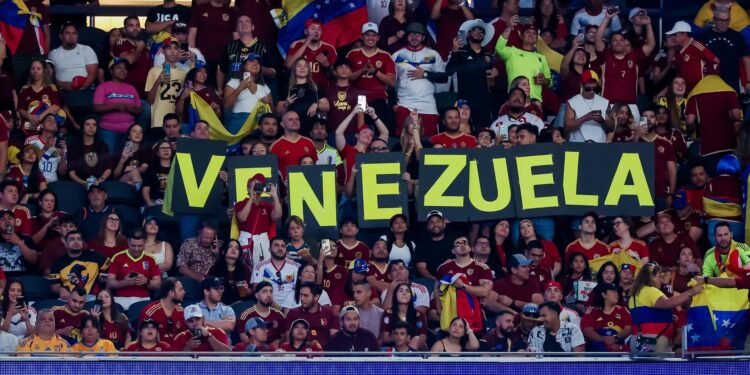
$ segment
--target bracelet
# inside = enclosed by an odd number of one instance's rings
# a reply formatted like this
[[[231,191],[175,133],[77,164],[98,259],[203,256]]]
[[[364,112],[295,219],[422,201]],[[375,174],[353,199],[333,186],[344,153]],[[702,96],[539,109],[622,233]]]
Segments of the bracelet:
[[[373,122],[377,122],[379,119],[379,117],[375,116],[377,117],[373,119]]]
[[[710,283],[709,282],[710,277],[708,276],[704,276],[704,283],[706,284]]]

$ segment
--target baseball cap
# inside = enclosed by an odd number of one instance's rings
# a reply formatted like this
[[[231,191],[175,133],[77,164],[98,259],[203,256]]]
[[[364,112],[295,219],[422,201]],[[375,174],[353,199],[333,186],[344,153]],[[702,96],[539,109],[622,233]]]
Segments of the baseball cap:
[[[266,287],[272,287],[273,289],[273,285],[269,282],[265,280],[262,281],[256,284],[255,289],[255,291],[256,293]]]
[[[372,22],[367,22],[362,26],[361,33],[364,34],[370,31],[372,31],[376,33],[379,33],[379,30],[378,25]]]
[[[366,124],[361,124],[357,129],[357,133],[358,133],[364,130],[373,130]]]
[[[533,303],[528,303],[522,308],[522,313],[524,317],[529,318],[538,319],[539,317],[539,308],[537,304]]]
[[[2,217],[6,215],[10,215],[11,217],[15,217],[15,214],[13,210],[7,209],[2,209],[4,210],[0,211],[0,217]]]
[[[599,77],[597,73],[595,71],[591,70],[585,70],[581,75],[581,82],[584,83],[598,83],[599,81]]]
[[[672,29],[666,32],[666,35],[671,35],[675,34],[679,32],[691,33],[692,31],[691,27],[690,26],[687,22],[683,21],[679,21],[674,24],[674,25]]]
[[[605,292],[611,290],[617,291],[618,290],[618,286],[612,283],[609,283],[603,282],[598,284],[597,284],[596,288],[601,292]]]
[[[456,103],[456,108],[459,108],[465,105],[471,106],[468,100],[464,99],[458,99]]]
[[[188,31],[188,27],[186,23],[182,22],[176,22],[172,27],[172,33],[182,32],[186,32]]]
[[[345,65],[351,68],[352,66],[351,61],[344,57],[339,57],[334,63],[333,67],[335,69],[341,66],[343,66]]]
[[[262,59],[260,55],[254,53],[250,53],[243,59],[243,63],[248,62],[246,61],[256,60],[260,63],[262,64]]]
[[[259,328],[268,328],[267,324],[262,318],[258,317],[253,317],[248,320],[245,324],[245,330],[246,332],[252,330],[250,329]]]
[[[428,220],[433,216],[437,216],[441,218],[442,219],[444,219],[444,216],[442,212],[438,210],[433,210],[429,212],[428,213],[426,219],[427,220]]]
[[[102,185],[98,184],[91,184],[88,189],[88,191],[89,193],[93,191],[94,190],[98,190],[106,193],[106,190]]]
[[[360,258],[357,258],[352,264],[352,268],[354,272],[359,273],[366,273],[369,271],[369,267],[367,263],[364,259]]]
[[[141,330],[147,327],[148,326],[152,326],[157,329],[158,329],[159,325],[159,323],[155,320],[151,318],[147,318],[140,322],[139,330]]]
[[[640,7],[635,7],[630,10],[628,18],[631,19],[641,12],[647,13],[648,12],[644,9]]]
[[[212,276],[208,276],[203,279],[200,284],[202,289],[205,290],[205,289],[220,288],[222,285],[221,280],[217,277]]]
[[[74,76],[71,81],[71,88],[74,90],[81,88],[85,83],[86,81],[86,77],[80,76]]]
[[[109,63],[108,67],[111,69],[114,65],[122,63],[126,65],[126,67],[130,67],[130,62],[126,59],[124,58],[114,57]]]
[[[165,38],[163,42],[162,43],[162,48],[166,48],[167,47],[171,44],[177,44],[179,47],[179,43],[178,39],[172,36],[168,36],[170,37]]]
[[[524,256],[520,254],[514,254],[509,258],[508,259],[507,264],[509,269],[512,268],[516,268],[522,266],[529,266],[532,262]]]
[[[198,304],[195,304],[185,307],[184,312],[184,320],[188,320],[192,318],[202,318],[203,314],[201,309]]]
[[[306,29],[312,25],[315,24],[322,26],[323,24],[321,20],[316,18],[309,18],[305,23],[305,29]]]
[[[550,288],[552,287],[556,287],[558,289],[562,291],[562,287],[560,283],[556,281],[550,281],[546,283],[544,289],[545,291]]]
[[[634,265],[627,263],[625,263],[621,265],[621,271],[628,270],[630,270],[635,274],[637,267]]]
[[[406,34],[412,33],[416,33],[424,35],[427,35],[427,31],[425,26],[420,23],[415,22],[408,24],[405,30]]]
[[[302,323],[308,330],[310,327],[309,323],[307,320],[303,319],[300,318],[295,320],[291,323],[290,328],[295,326],[298,323]]]
[[[688,206],[687,195],[687,194],[684,190],[680,189],[675,193],[675,197],[672,204],[675,209],[680,210],[681,210]]]
[[[358,316],[359,314],[359,310],[353,305],[349,305],[342,308],[340,314],[340,318],[342,318],[342,320],[346,313],[351,312],[355,312]]]
[[[257,181],[263,184],[266,184],[266,176],[261,173],[256,173],[252,178],[248,180],[248,184],[249,183],[253,181]]]

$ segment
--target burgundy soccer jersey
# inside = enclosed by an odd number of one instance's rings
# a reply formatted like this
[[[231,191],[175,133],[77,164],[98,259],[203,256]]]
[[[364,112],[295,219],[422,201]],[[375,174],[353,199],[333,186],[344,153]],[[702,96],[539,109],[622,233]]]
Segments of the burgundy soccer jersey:
[[[376,52],[369,56],[361,49],[357,49],[350,51],[347,55],[347,59],[351,62],[353,71],[357,71],[365,67],[368,63],[378,71],[384,74],[395,74],[395,64],[390,54],[384,51],[378,49]],[[354,82],[357,87],[364,92],[367,97],[368,102],[379,99],[387,99],[387,85],[375,76],[375,74],[364,73]]]
[[[328,63],[332,65],[337,59],[336,49],[331,45],[321,41],[319,47],[314,50],[308,47],[305,50],[302,56],[309,62],[312,73],[313,81],[321,88],[326,89],[329,85],[329,79],[326,68],[317,61],[317,57],[320,55],[324,55]],[[290,56],[296,53],[299,49],[304,48],[305,40],[297,40],[290,46],[286,56]]]

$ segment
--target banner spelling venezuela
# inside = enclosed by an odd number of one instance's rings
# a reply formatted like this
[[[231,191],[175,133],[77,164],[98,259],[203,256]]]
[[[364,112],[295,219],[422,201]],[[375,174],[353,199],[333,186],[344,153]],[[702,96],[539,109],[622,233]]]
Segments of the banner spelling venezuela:
[[[424,149],[421,154],[419,180],[414,185],[418,220],[423,221],[430,210],[439,210],[451,221],[460,222],[561,215],[581,215],[592,210],[605,215],[622,215],[637,216],[653,214],[654,146],[648,143],[624,143],[620,144],[541,144],[510,148],[468,149]],[[223,188],[218,177],[220,170],[227,170],[231,204],[243,198],[247,179],[256,173],[262,173],[274,180],[278,172],[275,158],[248,156],[225,157],[225,142],[180,138],[177,145],[176,162],[168,182],[168,206],[176,213],[215,215],[225,210],[220,204]],[[363,228],[383,228],[394,214],[409,215],[407,184],[403,181],[404,159],[401,153],[357,154],[356,196],[359,225]],[[285,207],[289,214],[302,217],[308,229],[315,228],[325,231],[335,231],[339,216],[336,170],[335,166],[312,165],[290,167],[288,175]]]

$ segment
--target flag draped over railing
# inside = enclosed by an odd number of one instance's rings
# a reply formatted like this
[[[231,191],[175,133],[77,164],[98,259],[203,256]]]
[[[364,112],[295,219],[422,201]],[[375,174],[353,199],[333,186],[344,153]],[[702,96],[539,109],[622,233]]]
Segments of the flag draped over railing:
[[[744,345],[747,332],[747,311],[750,304],[748,300],[748,291],[731,288],[719,288],[712,285],[707,285],[702,293],[693,296],[691,305],[688,311],[688,322],[686,332],[686,336],[689,351],[742,350],[744,350]]]

